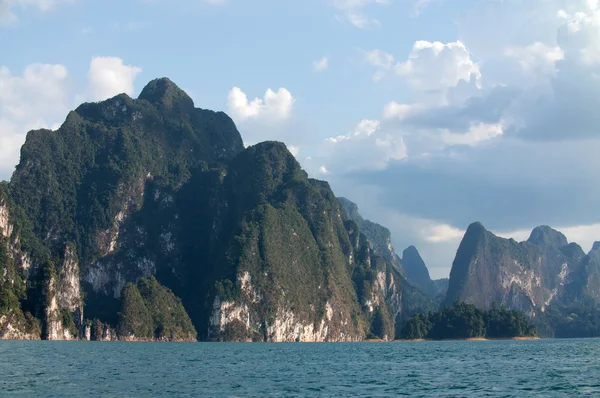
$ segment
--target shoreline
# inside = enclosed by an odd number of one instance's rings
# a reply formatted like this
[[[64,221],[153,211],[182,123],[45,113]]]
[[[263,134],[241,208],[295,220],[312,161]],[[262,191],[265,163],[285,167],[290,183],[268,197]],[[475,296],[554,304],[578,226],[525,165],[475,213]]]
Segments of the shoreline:
[[[442,339],[437,340],[433,339],[398,339],[394,340],[372,339],[367,339],[360,341],[345,341],[329,342],[325,341],[319,342],[305,342],[291,341],[279,342],[271,341],[267,342],[259,341],[216,341],[194,340],[168,340],[148,339],[132,340],[128,339],[106,340],[88,340],[82,339],[60,340],[54,340],[38,339],[34,340],[28,339],[0,339],[0,343],[4,341],[41,341],[62,342],[66,341],[75,342],[121,343],[199,343],[262,343],[270,344],[293,343],[305,344],[326,343],[404,343],[427,342],[458,341],[526,341],[541,340],[544,338],[536,337],[523,337],[501,338],[486,338],[482,337],[470,338]],[[560,340],[560,338],[549,338],[556,339]]]
[[[393,340],[393,342],[428,342],[451,341],[526,341],[541,340],[541,338],[536,336],[520,336],[518,337],[496,338],[477,337],[473,338],[466,338],[444,339],[405,339]]]

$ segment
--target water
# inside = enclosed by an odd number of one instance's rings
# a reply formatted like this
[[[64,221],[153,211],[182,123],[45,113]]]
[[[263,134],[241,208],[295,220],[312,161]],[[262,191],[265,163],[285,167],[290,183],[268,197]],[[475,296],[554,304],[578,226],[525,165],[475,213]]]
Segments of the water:
[[[213,397],[266,396],[408,396],[415,397],[424,396],[449,397],[600,396],[600,339],[572,340],[397,343],[247,344],[189,343],[185,344],[165,343],[28,342],[14,341],[0,342],[0,396],[45,396],[54,397],[77,396],[202,396]]]

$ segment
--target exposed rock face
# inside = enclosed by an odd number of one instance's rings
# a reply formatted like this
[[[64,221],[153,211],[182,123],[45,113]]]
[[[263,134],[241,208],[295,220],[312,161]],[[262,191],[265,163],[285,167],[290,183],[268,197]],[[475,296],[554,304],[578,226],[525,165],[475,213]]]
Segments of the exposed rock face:
[[[12,234],[13,228],[12,224],[10,222],[8,212],[8,207],[4,200],[0,198],[0,235],[5,238],[10,238]]]
[[[51,269],[49,278],[47,281],[47,305],[45,309],[46,326],[46,332],[45,337],[49,340],[70,340],[77,339],[84,336],[83,309],[84,306],[80,284],[80,277],[78,261],[75,252],[74,246],[69,244],[65,249],[62,262],[59,265],[57,271]]]
[[[27,325],[20,316],[13,314],[4,314],[0,316],[0,340],[40,340],[41,336],[39,332],[39,325],[37,328],[32,328],[31,325]]]
[[[431,279],[427,268],[416,247],[411,246],[403,251],[402,260],[402,264],[408,279],[413,282],[432,298],[435,298],[440,295],[445,296],[448,286],[448,279],[433,280]]]
[[[21,251],[19,236],[14,231],[13,223],[10,218],[9,209],[3,185],[0,185],[0,293],[1,297],[0,306],[0,340],[9,339],[22,339],[29,340],[40,339],[41,333],[39,322],[28,312],[23,311],[21,301],[25,296],[27,272],[29,267],[29,258],[27,254]]]
[[[519,243],[511,239],[499,238],[488,231],[479,223],[473,223],[467,230],[458,250],[452,269],[446,303],[452,303],[458,298],[483,308],[490,308],[493,302],[523,311],[534,317],[539,312],[544,312],[547,307],[562,294],[565,285],[578,268],[584,254],[579,246],[567,243],[566,238],[558,232],[547,227],[537,227],[532,233],[528,241]]]

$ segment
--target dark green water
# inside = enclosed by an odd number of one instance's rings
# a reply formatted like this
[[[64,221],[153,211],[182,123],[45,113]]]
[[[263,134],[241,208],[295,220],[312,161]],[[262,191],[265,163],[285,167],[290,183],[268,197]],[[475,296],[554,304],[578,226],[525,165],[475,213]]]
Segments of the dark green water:
[[[226,397],[257,396],[427,396],[446,397],[600,396],[600,339],[579,340],[501,341],[465,342],[308,344],[114,343],[74,342],[0,342],[0,396],[203,396]]]

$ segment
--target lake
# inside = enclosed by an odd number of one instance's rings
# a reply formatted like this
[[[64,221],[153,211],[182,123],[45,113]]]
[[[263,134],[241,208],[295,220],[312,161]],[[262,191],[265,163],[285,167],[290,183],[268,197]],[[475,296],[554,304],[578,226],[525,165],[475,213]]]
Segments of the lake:
[[[401,343],[271,343],[126,343],[23,341],[0,341],[0,396],[40,396],[55,397],[97,395],[108,396],[183,396],[230,397],[253,396],[412,396],[460,397],[585,396],[600,396],[600,339],[582,339],[576,340],[501,341],[457,341]]]

